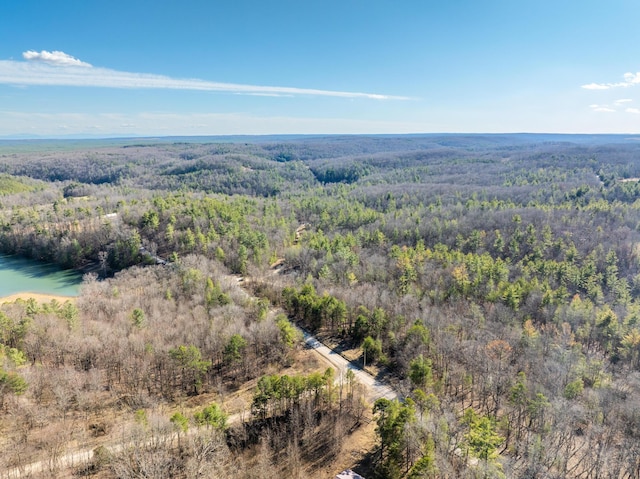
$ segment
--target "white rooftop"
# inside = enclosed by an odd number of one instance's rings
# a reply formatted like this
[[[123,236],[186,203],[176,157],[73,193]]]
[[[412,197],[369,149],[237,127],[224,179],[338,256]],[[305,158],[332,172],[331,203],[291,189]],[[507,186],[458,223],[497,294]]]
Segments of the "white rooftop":
[[[349,469],[346,470],[336,475],[335,479],[365,479],[365,478],[356,473]]]

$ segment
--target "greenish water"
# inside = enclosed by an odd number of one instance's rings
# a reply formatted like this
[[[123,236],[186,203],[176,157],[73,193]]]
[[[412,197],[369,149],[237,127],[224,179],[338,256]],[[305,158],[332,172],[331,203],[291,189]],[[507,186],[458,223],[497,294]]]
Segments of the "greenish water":
[[[0,297],[26,292],[68,296],[78,296],[82,277],[80,273],[69,270],[62,270],[54,265],[14,256],[0,255]]]

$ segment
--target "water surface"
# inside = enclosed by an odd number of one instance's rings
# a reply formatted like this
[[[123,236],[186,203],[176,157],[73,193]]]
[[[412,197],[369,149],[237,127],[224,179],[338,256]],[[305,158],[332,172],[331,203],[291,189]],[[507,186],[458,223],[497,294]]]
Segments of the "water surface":
[[[35,293],[68,296],[78,296],[82,277],[81,273],[71,270],[62,270],[58,267],[50,264],[15,256],[0,255],[0,297],[21,293]]]

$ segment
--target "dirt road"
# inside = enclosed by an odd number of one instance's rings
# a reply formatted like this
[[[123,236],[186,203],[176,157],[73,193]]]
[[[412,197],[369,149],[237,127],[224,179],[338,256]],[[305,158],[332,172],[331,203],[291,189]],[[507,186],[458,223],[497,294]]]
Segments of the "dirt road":
[[[359,365],[349,361],[333,350],[323,344],[308,332],[302,329],[305,343],[337,369],[338,373],[337,378],[340,379],[340,374],[346,374],[347,369],[353,371],[358,381],[367,388],[367,399],[371,402],[383,397],[391,400],[398,398],[398,394],[389,385],[382,382],[363,370]]]

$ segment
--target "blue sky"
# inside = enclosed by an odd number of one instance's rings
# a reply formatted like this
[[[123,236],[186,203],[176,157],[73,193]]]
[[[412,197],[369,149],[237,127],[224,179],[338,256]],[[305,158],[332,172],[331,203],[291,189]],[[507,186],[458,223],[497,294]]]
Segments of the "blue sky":
[[[318,133],[521,132],[604,133],[640,133],[640,3],[636,0],[537,0],[384,1],[380,0],[162,1],[22,0],[5,2],[0,12],[0,137],[20,136],[194,135]]]

